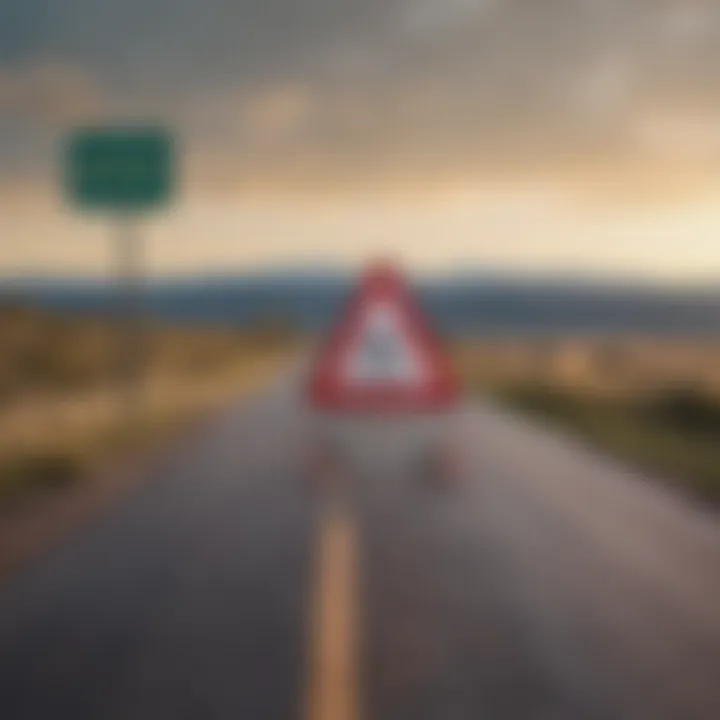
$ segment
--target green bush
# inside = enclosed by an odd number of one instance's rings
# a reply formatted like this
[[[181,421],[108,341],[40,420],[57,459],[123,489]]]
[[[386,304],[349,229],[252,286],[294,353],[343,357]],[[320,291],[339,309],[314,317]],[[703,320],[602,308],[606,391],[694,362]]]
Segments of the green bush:
[[[720,435],[720,403],[708,395],[693,387],[678,387],[659,392],[647,402],[644,409],[650,420],[674,429],[685,434],[710,435]]]
[[[84,467],[84,463],[82,457],[76,453],[51,450],[22,454],[0,463],[0,500],[9,497],[36,491],[44,491],[66,487],[79,477]]]
[[[697,389],[685,387],[662,390],[647,398],[612,399],[549,385],[525,383],[507,387],[498,392],[498,397],[510,405],[537,415],[568,429],[607,450],[654,471],[677,478],[700,496],[713,501],[720,501],[720,454],[717,447],[720,436],[720,408],[716,400]]]

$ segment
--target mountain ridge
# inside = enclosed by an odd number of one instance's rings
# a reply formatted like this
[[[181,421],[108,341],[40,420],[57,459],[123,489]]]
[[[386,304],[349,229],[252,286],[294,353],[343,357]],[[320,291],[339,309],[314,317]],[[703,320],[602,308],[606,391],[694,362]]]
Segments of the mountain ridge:
[[[490,332],[579,332],[716,333],[720,327],[720,289],[707,286],[693,288],[618,281],[589,281],[581,278],[508,276],[463,273],[420,279],[412,283],[420,302],[442,332],[453,335],[472,335]],[[356,281],[349,273],[304,271],[292,273],[279,272],[247,275],[229,273],[168,278],[149,278],[143,281],[142,302],[148,314],[168,321],[246,325],[278,318],[303,331],[322,331],[336,316]],[[118,284],[105,279],[81,278],[26,278],[0,278],[0,298],[8,302],[23,302],[63,311],[102,313],[117,313],[122,307]]]

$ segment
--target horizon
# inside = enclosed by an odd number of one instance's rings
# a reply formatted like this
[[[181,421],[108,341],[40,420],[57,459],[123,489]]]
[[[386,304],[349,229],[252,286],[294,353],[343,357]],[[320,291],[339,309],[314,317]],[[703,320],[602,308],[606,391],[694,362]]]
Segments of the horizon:
[[[690,280],[683,278],[660,278],[618,273],[612,274],[565,272],[552,268],[548,268],[527,272],[510,268],[476,267],[471,268],[456,266],[433,271],[409,271],[401,264],[397,265],[411,284],[426,286],[440,285],[445,286],[469,284],[482,284],[486,286],[535,287],[554,289],[570,289],[640,291],[699,294],[706,293],[720,293],[720,279]],[[358,282],[369,263],[361,267],[325,264],[307,265],[280,264],[230,270],[226,268],[212,268],[203,270],[172,273],[146,273],[139,279],[147,286],[242,282],[260,283],[277,281],[298,282],[302,281],[339,282],[348,286]],[[64,287],[112,287],[120,279],[111,271],[105,274],[79,274],[41,272],[18,274],[7,274],[0,272],[0,288],[15,285],[22,289],[34,284]]]

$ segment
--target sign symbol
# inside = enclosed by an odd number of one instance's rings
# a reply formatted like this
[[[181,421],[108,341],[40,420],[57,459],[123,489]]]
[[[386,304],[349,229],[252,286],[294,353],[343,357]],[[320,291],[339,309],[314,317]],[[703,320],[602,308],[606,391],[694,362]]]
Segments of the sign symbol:
[[[410,384],[418,382],[423,369],[411,346],[409,346],[403,334],[402,319],[393,305],[384,301],[368,308],[365,324],[361,330],[356,344],[348,349],[347,361],[348,365],[347,374],[350,381],[360,383],[372,383],[395,382],[405,384]]]

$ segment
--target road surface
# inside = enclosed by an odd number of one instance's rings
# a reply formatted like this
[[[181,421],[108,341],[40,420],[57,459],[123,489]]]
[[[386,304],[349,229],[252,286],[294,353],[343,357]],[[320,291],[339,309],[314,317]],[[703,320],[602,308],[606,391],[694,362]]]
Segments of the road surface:
[[[416,470],[403,459],[403,426],[374,426],[355,435],[355,455],[330,489],[309,489],[303,461],[308,426],[293,381],[283,381],[213,421],[201,435],[144,471],[149,476],[120,501],[4,585],[0,591],[0,716],[5,720],[163,719],[336,720],[554,720],[603,718],[637,720],[717,720],[720,716],[720,520],[712,512],[567,440],[486,404],[462,409],[457,422],[467,465],[463,487],[440,492],[418,482]]]

